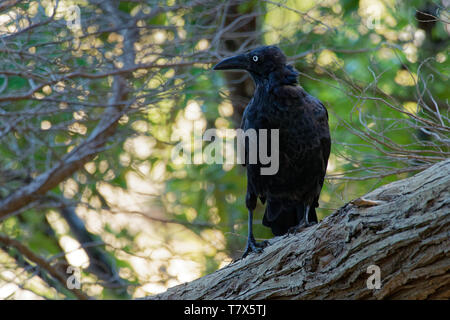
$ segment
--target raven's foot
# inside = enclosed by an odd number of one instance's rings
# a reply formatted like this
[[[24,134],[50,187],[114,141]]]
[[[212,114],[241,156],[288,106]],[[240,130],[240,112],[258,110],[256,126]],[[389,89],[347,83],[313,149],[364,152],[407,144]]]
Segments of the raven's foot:
[[[268,241],[267,240],[257,243],[254,238],[251,238],[247,240],[247,244],[243,255],[242,255],[241,259],[245,258],[246,256],[252,252],[259,253],[261,253],[266,246],[268,245]]]
[[[292,227],[288,230],[288,234],[295,234],[300,232],[307,228],[316,224],[318,223],[316,222],[309,222],[303,221],[296,226]]]

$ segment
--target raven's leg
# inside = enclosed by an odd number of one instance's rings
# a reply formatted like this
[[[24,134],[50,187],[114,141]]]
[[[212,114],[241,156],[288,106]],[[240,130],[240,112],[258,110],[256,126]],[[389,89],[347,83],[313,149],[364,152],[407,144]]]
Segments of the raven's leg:
[[[258,253],[262,252],[262,248],[266,246],[268,242],[257,243],[254,237],[253,232],[253,211],[256,207],[256,196],[248,192],[247,191],[246,201],[246,205],[248,209],[248,235],[246,247],[243,256],[242,254],[242,258],[246,257],[249,253],[253,252],[257,252]]]
[[[242,258],[246,257],[249,253],[254,252],[260,253],[263,250],[257,244],[253,234],[253,230],[252,226],[253,222],[253,211],[249,209],[248,214],[248,235],[246,247],[243,255]]]
[[[291,233],[295,233],[300,231],[304,229],[317,223],[316,221],[309,221],[309,217],[310,205],[306,205],[305,203],[304,207],[303,214],[298,225],[291,228],[290,228],[288,232]]]

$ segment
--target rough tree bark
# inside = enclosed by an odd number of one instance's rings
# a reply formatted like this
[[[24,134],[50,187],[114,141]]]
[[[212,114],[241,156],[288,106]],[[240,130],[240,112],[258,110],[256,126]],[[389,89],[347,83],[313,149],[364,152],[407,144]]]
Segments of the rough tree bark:
[[[450,299],[450,160],[449,158],[412,177],[386,185],[346,205],[314,226],[295,234],[274,238],[261,254],[252,254],[217,271],[194,281],[171,288],[165,292],[148,298],[153,299],[434,299]],[[367,273],[367,267],[374,264],[380,268],[381,289],[367,289],[367,282],[371,274]]]

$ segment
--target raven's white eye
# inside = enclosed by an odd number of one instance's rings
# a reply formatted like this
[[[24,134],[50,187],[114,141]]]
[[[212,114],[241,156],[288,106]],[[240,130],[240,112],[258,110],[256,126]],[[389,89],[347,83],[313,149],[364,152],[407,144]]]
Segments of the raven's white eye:
[[[258,56],[254,55],[256,56],[252,56],[254,57],[252,58],[254,62],[257,62],[258,60]]]

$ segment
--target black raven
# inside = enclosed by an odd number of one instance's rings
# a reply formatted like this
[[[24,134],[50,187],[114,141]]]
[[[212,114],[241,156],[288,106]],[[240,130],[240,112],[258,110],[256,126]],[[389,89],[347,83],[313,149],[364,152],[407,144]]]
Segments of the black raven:
[[[277,46],[263,46],[243,54],[225,59],[214,66],[214,70],[241,69],[249,72],[256,86],[254,95],[244,112],[241,126],[243,130],[278,129],[278,150],[270,150],[271,153],[277,153],[279,164],[278,171],[271,175],[263,175],[260,170],[265,165],[259,160],[255,163],[249,162],[248,154],[250,141],[245,141],[245,165],[247,169],[247,183],[246,206],[248,210],[248,235],[247,244],[243,257],[253,251],[260,252],[263,245],[255,242],[252,230],[253,211],[259,197],[262,203],[267,203],[262,224],[271,228],[273,234],[277,236],[306,227],[318,221],[315,210],[324,181],[331,145],[327,110],[319,100],[309,94],[297,83],[298,73],[293,66],[287,64],[285,55]],[[256,139],[257,147],[261,148],[262,139]]]

